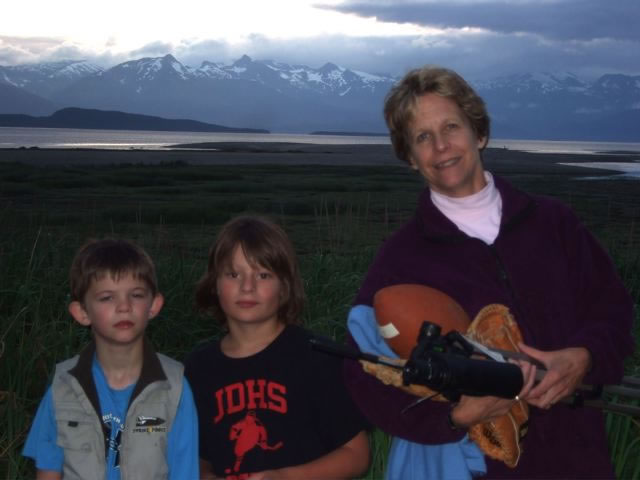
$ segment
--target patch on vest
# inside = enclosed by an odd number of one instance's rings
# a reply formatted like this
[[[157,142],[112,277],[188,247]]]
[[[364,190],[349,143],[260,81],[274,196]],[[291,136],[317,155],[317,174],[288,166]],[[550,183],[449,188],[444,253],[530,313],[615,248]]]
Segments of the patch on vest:
[[[161,418],[157,417],[149,416],[145,416],[141,415],[136,418],[136,427],[132,430],[137,433],[164,433],[167,431],[167,427],[159,426],[164,424],[165,420]]]

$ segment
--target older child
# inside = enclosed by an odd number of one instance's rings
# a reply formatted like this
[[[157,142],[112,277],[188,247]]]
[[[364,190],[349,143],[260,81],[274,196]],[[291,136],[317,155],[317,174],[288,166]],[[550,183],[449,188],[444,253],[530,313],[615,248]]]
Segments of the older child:
[[[163,297],[158,291],[154,264],[140,247],[123,240],[107,239],[88,242],[77,252],[70,270],[71,302],[68,309],[77,322],[92,329],[93,341],[76,356],[57,365],[52,383],[41,402],[22,454],[35,459],[38,479],[80,478],[84,480],[144,478],[195,479],[199,478],[197,450],[197,418],[189,385],[183,377],[183,368],[180,363],[155,352],[144,334],[148,322],[157,315],[163,305]]]
[[[226,333],[219,342],[210,343],[192,353],[186,361],[186,374],[192,386],[200,421],[200,457],[202,474],[230,479],[329,478],[333,479],[354,477],[366,472],[369,460],[369,447],[363,421],[343,386],[340,360],[310,348],[309,333],[297,325],[303,304],[303,288],[293,247],[283,230],[264,218],[247,216],[234,219],[223,227],[210,251],[207,271],[199,282],[196,293],[196,302],[199,308],[210,313],[227,327]]]

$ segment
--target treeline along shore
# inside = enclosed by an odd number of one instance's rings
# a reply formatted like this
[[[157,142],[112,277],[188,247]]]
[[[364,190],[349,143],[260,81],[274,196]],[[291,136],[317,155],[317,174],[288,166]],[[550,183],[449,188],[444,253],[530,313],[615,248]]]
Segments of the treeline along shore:
[[[205,269],[208,250],[220,225],[237,214],[256,213],[271,216],[288,231],[298,252],[307,298],[303,321],[311,329],[340,341],[344,336],[347,311],[380,243],[413,213],[417,197],[424,187],[422,178],[394,157],[390,145],[332,145],[276,143],[219,143],[182,145],[166,150],[0,149],[0,338],[0,478],[35,478],[33,467],[20,456],[24,439],[56,362],[73,355],[91,338],[88,330],[73,324],[68,312],[68,270],[73,253],[90,237],[118,236],[132,239],[147,249],[157,264],[160,287],[167,301],[161,314],[150,323],[149,334],[156,348],[180,360],[201,341],[219,335],[219,325],[193,308],[193,286]],[[610,252],[622,278],[638,306],[640,293],[640,180],[616,175],[614,171],[568,166],[559,163],[635,161],[634,154],[570,155],[527,153],[504,149],[488,149],[483,153],[487,168],[527,192],[553,196],[570,205]],[[618,478],[640,478],[639,424],[626,416],[611,413],[607,425]],[[377,430],[372,434],[373,464],[366,478],[382,478],[389,439]],[[640,352],[627,362],[627,375],[640,375]],[[636,339],[640,336],[636,317]]]

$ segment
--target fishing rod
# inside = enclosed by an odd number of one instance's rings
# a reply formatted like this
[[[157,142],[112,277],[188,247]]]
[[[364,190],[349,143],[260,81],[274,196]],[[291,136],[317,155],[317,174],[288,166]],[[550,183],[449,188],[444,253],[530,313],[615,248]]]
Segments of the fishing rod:
[[[455,402],[461,395],[480,396],[494,396],[502,398],[514,398],[522,389],[523,379],[520,367],[507,361],[510,359],[521,359],[537,365],[538,370],[535,378],[541,379],[546,372],[542,363],[522,353],[490,348],[473,341],[456,331],[451,331],[441,336],[439,326],[430,322],[424,322],[417,342],[408,360],[396,363],[391,359],[379,356],[317,336],[309,339],[314,349],[352,360],[362,360],[386,366],[401,371],[403,385],[417,384],[425,386],[439,393],[450,401]],[[588,406],[640,418],[640,405],[632,405],[611,401],[602,397],[606,394],[619,398],[640,399],[640,378],[625,376],[619,385],[606,385],[600,386],[580,385],[571,396],[566,397],[562,402],[576,408]],[[470,358],[474,355],[481,354],[486,358]]]

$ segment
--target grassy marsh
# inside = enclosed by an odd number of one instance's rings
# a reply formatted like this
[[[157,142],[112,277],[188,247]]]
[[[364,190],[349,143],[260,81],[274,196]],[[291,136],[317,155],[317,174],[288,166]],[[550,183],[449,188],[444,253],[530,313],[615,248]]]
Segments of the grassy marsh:
[[[233,216],[245,212],[266,214],[278,220],[290,235],[299,254],[308,300],[304,321],[312,329],[340,339],[344,335],[346,313],[380,241],[411,215],[423,182],[403,165],[323,165],[317,164],[193,165],[180,161],[151,164],[136,163],[87,165],[81,163],[45,166],[19,162],[0,162],[0,323],[0,479],[34,477],[32,466],[19,455],[34,412],[56,362],[75,354],[89,338],[89,332],[73,324],[66,310],[68,270],[73,253],[87,238],[114,235],[128,237],[146,248],[157,263],[161,289],[166,296],[166,305],[160,316],[150,324],[149,333],[158,349],[181,360],[199,341],[219,334],[217,324],[193,312],[192,287],[206,265],[207,250],[219,226]],[[640,199],[637,180],[579,180],[580,171],[568,168],[525,168],[489,158],[487,167],[529,192],[555,196],[570,204],[609,250],[636,304],[640,304]],[[637,421],[621,415],[609,414],[608,423],[619,478],[640,477],[640,429]],[[377,456],[367,478],[381,478],[385,460]],[[372,436],[375,450],[385,452],[388,439],[378,431]],[[628,374],[640,374],[640,353],[628,361]]]

